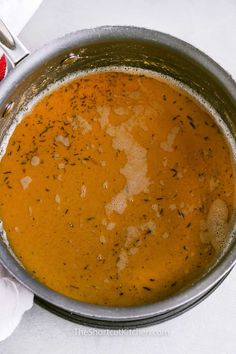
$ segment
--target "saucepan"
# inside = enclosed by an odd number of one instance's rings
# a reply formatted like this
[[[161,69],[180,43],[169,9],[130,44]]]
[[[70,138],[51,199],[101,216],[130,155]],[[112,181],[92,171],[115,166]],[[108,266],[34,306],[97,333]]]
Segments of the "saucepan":
[[[166,34],[142,28],[122,26],[88,29],[69,34],[52,42],[30,55],[18,39],[11,35],[2,22],[0,22],[0,39],[1,45],[10,61],[14,67],[0,85],[0,144],[19,110],[23,109],[39,92],[45,89],[51,84],[71,73],[102,67],[117,66],[127,66],[151,70],[171,77],[185,84],[205,99],[218,112],[229,128],[235,139],[236,135],[236,85],[232,78],[221,67],[205,54],[183,41]],[[178,293],[166,299],[147,305],[128,307],[107,307],[89,304],[73,300],[54,291],[45,286],[31,276],[18,261],[7,244],[0,237],[0,261],[17,280],[34,293],[36,302],[51,311],[63,317],[79,323],[104,328],[131,328],[149,325],[163,321],[178,315],[196,305],[214,290],[224,279],[236,263],[236,228],[234,224],[229,240],[224,250],[210,270],[199,279]]]

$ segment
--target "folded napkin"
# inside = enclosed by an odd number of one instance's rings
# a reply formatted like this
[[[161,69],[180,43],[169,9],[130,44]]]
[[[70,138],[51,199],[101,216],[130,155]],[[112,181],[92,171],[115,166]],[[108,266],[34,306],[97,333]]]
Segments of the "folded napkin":
[[[21,320],[23,313],[32,307],[33,303],[33,294],[19,283],[10,275],[7,272],[0,263],[0,341],[1,341],[8,337],[14,330]],[[12,32],[17,36],[24,26],[36,10],[42,1],[43,0],[0,0],[1,18]],[[6,58],[0,47],[0,81],[3,80],[7,72],[7,63]]]

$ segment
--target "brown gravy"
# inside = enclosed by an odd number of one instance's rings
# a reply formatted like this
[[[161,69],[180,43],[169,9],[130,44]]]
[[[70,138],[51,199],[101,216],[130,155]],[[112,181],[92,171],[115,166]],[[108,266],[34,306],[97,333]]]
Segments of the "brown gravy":
[[[0,212],[11,248],[28,271],[36,278],[51,288],[66,296],[86,302],[111,306],[126,306],[154,302],[169,296],[195,280],[207,270],[225,239],[234,207],[234,186],[233,167],[230,149],[223,134],[211,116],[187,94],[166,82],[142,75],[118,72],[104,72],[81,77],[62,85],[40,100],[15,128],[0,164]]]

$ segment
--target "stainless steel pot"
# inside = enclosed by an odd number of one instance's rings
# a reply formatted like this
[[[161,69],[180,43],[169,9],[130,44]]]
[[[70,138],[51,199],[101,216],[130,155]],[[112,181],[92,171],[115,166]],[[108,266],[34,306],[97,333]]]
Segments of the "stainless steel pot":
[[[192,46],[178,39],[162,33],[141,28],[129,27],[103,27],[75,32],[64,37],[56,40],[29,56],[27,51],[17,39],[13,38],[4,26],[0,22],[0,41],[11,62],[17,66],[0,85],[0,142],[1,142],[16,114],[22,108],[38,93],[52,83],[62,78],[69,73],[95,68],[111,66],[125,66],[136,67],[156,71],[174,78],[184,83],[205,98],[219,113],[228,126],[233,136],[236,137],[236,84],[228,74],[210,58]],[[34,293],[38,303],[61,316],[83,324],[107,328],[138,327],[160,322],[179,314],[195,305],[213,291],[226,276],[233,267],[236,261],[236,241],[235,237],[236,227],[231,234],[231,241],[227,246],[224,253],[209,272],[193,284],[172,297],[156,303],[140,306],[121,308],[97,306],[76,301],[61,295],[43,285],[33,278],[15,259],[4,242],[0,240],[0,260],[10,273]]]

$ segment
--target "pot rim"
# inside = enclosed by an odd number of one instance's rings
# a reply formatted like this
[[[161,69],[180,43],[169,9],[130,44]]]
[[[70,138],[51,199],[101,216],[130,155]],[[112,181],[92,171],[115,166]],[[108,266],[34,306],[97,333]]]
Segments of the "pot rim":
[[[166,299],[154,303],[128,307],[109,307],[85,303],[80,301],[74,300],[58,293],[50,289],[36,280],[25,270],[19,264],[4,244],[0,243],[0,261],[7,270],[20,282],[40,298],[56,306],[73,313],[89,318],[105,321],[118,321],[142,319],[160,315],[186,305],[190,302],[196,301],[214,286],[232,269],[236,262],[236,245],[235,241],[215,266],[203,277],[184,290]],[[46,62],[46,58],[54,57],[61,53],[64,49],[73,51],[73,48],[96,43],[104,43],[108,41],[118,42],[123,40],[132,42],[155,43],[164,47],[176,50],[191,59],[200,66],[205,68],[211,74],[218,79],[231,98],[236,102],[236,84],[228,73],[213,60],[201,51],[189,44],[168,34],[143,28],[128,26],[104,26],[91,29],[81,30],[68,34],[61,38],[56,39],[29,56],[18,66],[11,72],[0,86],[0,105],[7,101],[7,97],[14,87],[38,66]]]

